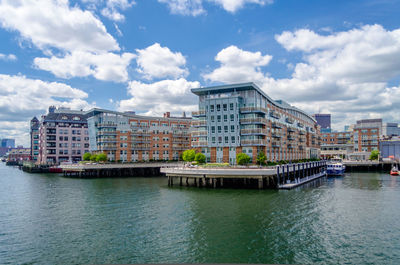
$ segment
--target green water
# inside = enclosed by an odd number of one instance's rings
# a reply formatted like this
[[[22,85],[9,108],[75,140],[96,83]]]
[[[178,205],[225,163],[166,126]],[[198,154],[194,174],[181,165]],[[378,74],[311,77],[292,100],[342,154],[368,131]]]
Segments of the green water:
[[[69,264],[128,263],[245,263],[396,264],[400,264],[400,177],[392,177],[388,174],[372,173],[351,173],[342,178],[324,179],[307,187],[289,191],[180,188],[168,188],[166,178],[73,179],[52,175],[27,174],[13,167],[6,167],[3,162],[0,166],[0,264]]]

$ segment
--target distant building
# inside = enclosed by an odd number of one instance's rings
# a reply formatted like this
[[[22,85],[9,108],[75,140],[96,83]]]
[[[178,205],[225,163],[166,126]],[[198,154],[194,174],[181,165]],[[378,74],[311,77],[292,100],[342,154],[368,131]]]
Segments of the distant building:
[[[353,153],[354,149],[354,145],[351,143],[347,144],[325,144],[321,145],[321,158],[325,159],[329,159],[335,157],[335,156],[340,157],[344,159],[349,159],[349,154]]]
[[[379,146],[379,138],[382,132],[382,119],[367,119],[363,120],[359,120],[356,124],[355,123],[353,136],[354,140],[354,152],[370,152],[373,150],[378,150]]]
[[[336,144],[352,144],[353,142],[353,133],[351,132],[338,132],[322,133],[321,131],[322,139],[322,144],[331,144],[329,145]]]
[[[398,123],[386,123],[382,125],[382,135],[385,136],[398,136],[400,135],[400,131],[398,125]]]
[[[5,138],[1,140],[1,147],[8,148],[15,148],[15,139],[7,139]]]
[[[192,89],[193,93],[199,97],[199,110],[192,113],[195,118],[192,123],[192,147],[206,155],[207,161],[214,162],[224,162],[232,164],[236,164],[236,154],[245,153],[251,157],[254,163],[259,152],[265,152],[268,161],[295,160],[319,156],[320,139],[319,126],[312,116],[297,108],[281,100],[273,100],[253,83],[242,83]]]
[[[178,160],[184,150],[190,149],[190,132],[191,118],[179,117],[172,117],[169,112],[165,113],[163,117],[153,117],[137,115],[133,112],[119,112],[100,109],[93,109],[87,112],[88,118],[88,125],[90,141],[90,150],[93,152],[102,152],[107,154],[108,160],[125,162],[136,161],[163,160]]]
[[[66,108],[60,108],[56,109],[54,106],[50,106],[48,115],[43,115],[39,127],[39,154],[36,160],[40,163],[52,163],[57,164],[66,161],[81,161],[84,153],[89,151],[89,138],[87,124],[87,115],[82,111],[71,110]],[[35,147],[35,133],[32,132],[33,141]]]
[[[400,159],[400,140],[398,139],[396,140],[386,140],[380,141],[379,145],[380,155],[381,158],[387,158],[392,157],[398,160]]]
[[[321,132],[331,132],[331,114],[313,114],[312,116],[314,117],[317,122],[318,126],[319,124],[321,128]]]
[[[27,161],[31,160],[31,149],[29,148],[13,148],[9,150],[8,160],[11,161]]]

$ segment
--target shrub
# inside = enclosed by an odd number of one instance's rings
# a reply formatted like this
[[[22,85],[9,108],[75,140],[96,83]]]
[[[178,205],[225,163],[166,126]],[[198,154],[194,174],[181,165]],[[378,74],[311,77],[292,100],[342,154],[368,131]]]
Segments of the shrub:
[[[183,160],[187,162],[191,162],[195,160],[195,157],[196,153],[194,149],[188,149],[190,150],[185,150],[182,155]]]
[[[257,161],[260,165],[264,165],[266,164],[265,162],[266,160],[266,156],[264,152],[259,152],[257,156]]]
[[[369,158],[371,160],[378,160],[379,156],[379,154],[380,154],[378,150],[372,150]]]
[[[96,161],[97,157],[97,155],[95,154],[91,154],[90,159],[90,161]]]
[[[236,160],[238,165],[245,165],[249,163],[250,163],[251,158],[246,154],[244,153],[238,153],[236,156]]]
[[[205,163],[206,159],[206,156],[205,155],[201,153],[198,153],[195,155],[195,159],[194,159],[198,164],[202,164]]]
[[[107,161],[107,155],[105,153],[101,153],[97,155],[96,160],[97,162],[101,162],[99,161],[103,162]]]
[[[88,153],[84,153],[83,158],[84,161],[90,161],[91,159],[91,153],[87,152]]]

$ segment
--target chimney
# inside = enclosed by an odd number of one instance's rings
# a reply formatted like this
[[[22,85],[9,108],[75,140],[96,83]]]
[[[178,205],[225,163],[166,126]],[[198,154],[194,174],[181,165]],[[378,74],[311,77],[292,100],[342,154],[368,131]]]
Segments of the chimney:
[[[166,112],[165,114],[164,112],[164,118],[170,118],[170,112]]]

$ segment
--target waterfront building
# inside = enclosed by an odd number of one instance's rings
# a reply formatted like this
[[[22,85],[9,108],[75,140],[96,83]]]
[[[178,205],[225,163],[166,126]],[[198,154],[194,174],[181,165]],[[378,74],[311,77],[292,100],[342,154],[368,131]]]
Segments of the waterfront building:
[[[9,150],[8,157],[8,161],[13,161],[17,162],[18,161],[27,161],[31,160],[31,149],[29,148],[12,148]]]
[[[95,152],[102,152],[107,154],[108,160],[125,162],[136,161],[163,160],[178,160],[183,151],[190,148],[190,131],[191,118],[181,117],[171,117],[169,112],[165,113],[163,117],[153,117],[137,115],[133,112],[119,112],[100,109],[93,109],[87,112],[90,143],[90,151]]]
[[[322,138],[322,145],[326,144],[330,145],[335,144],[348,144],[353,143],[353,134],[354,133],[345,131],[346,132],[335,132],[325,133],[321,132]]]
[[[320,128],[321,133],[330,133],[331,131],[331,114],[313,114],[312,116],[314,117],[318,125],[320,125],[321,129]]]
[[[390,157],[400,160],[400,139],[398,138],[394,138],[390,140],[384,140],[380,141],[379,145],[380,155],[381,158],[388,158]]]
[[[43,115],[39,127],[39,154],[37,160],[39,163],[44,164],[48,163],[55,164],[68,161],[73,162],[81,161],[83,154],[89,150],[89,138],[87,124],[87,116],[83,111],[71,110],[67,108],[60,108],[56,109],[54,106],[50,106],[48,115]]]
[[[31,152],[31,160],[36,162],[38,160],[39,152],[39,138],[40,136],[39,132],[40,126],[40,121],[35,117],[31,120],[30,125],[30,135],[31,149],[30,154]]]
[[[382,132],[382,119],[363,119],[365,120],[360,120],[355,124],[353,133],[354,143],[354,152],[370,152],[373,150],[378,150],[379,144],[379,138]]]
[[[212,162],[223,162],[236,164],[236,153],[247,153],[255,163],[258,152],[265,152],[268,161],[291,160],[318,157],[321,140],[317,123],[314,118],[303,111],[281,100],[274,101],[253,83],[243,83],[210,87],[191,89],[199,98],[199,110],[192,113],[195,119],[192,123],[192,147],[206,155],[207,161]]]
[[[349,143],[341,144],[334,143],[332,144],[322,144],[321,147],[321,151],[320,155],[322,159],[328,159],[336,157],[334,156],[340,157],[344,159],[349,159],[349,155],[353,153],[354,151],[354,145],[353,143]]]
[[[3,138],[1,141],[1,147],[6,148],[10,148],[8,149],[15,148],[15,139],[11,139]]]
[[[398,127],[398,123],[386,123],[382,125],[382,136],[390,136],[388,137],[395,136],[399,136],[400,134],[400,128]]]

